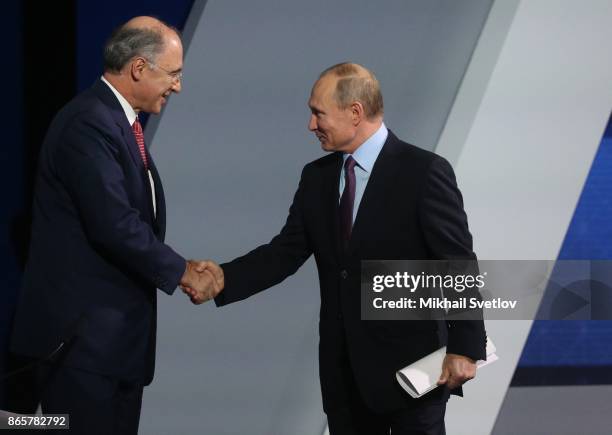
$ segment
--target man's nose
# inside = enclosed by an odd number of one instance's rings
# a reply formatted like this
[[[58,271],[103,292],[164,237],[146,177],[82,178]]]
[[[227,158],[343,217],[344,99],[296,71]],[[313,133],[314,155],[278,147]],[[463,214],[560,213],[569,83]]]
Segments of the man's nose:
[[[173,92],[177,93],[181,92],[182,86],[182,81],[180,78],[174,82],[173,83],[172,88],[171,88]]]
[[[308,128],[310,131],[314,131],[317,129],[317,125],[316,118],[313,114],[311,114],[308,126]]]

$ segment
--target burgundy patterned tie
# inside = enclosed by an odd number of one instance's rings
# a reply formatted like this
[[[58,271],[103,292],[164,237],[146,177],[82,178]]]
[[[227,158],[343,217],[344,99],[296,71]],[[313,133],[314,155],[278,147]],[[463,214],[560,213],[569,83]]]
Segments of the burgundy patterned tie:
[[[356,162],[351,155],[346,160],[344,166],[345,186],[340,201],[339,209],[340,217],[340,227],[342,238],[345,243],[346,247],[351,235],[353,219],[353,210],[355,194],[355,185],[356,185],[354,168],[356,164]]]
[[[145,149],[145,145],[143,132],[142,127],[139,121],[138,117],[136,117],[135,121],[132,126],[132,128],[136,141],[138,145],[140,154],[144,165],[145,169],[148,169],[148,163]]]

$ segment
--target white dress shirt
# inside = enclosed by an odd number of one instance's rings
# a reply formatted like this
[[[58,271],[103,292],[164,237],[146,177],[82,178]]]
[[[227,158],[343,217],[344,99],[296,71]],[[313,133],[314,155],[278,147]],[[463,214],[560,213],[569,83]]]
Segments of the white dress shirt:
[[[371,136],[351,154],[356,163],[354,168],[356,184],[355,189],[355,194],[352,219],[354,224],[357,215],[358,209],[364,193],[375,162],[388,136],[388,130],[383,122],[378,130]],[[343,166],[340,174],[339,193],[341,198],[344,188],[345,182],[344,167],[344,163],[350,154],[346,152],[343,156]]]

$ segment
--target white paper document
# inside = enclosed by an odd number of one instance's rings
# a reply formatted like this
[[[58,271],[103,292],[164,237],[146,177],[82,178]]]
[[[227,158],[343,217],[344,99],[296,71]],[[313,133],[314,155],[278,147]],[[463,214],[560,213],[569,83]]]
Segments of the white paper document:
[[[437,387],[437,382],[442,372],[442,365],[446,352],[446,347],[442,347],[436,351],[405,367],[396,373],[397,380],[404,390],[409,393],[411,397],[418,398],[429,392]],[[487,359],[477,361],[477,368],[480,368],[497,360],[496,349],[492,341],[487,337],[486,350]]]

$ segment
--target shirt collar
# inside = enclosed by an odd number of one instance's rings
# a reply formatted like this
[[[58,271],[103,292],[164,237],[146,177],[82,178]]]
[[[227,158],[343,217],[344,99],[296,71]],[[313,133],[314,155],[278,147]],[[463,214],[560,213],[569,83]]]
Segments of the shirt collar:
[[[377,131],[372,135],[352,153],[352,156],[358,165],[366,172],[371,172],[375,162],[388,136],[388,130],[383,122]],[[343,156],[344,162],[348,158],[349,154],[345,153]]]
[[[101,76],[101,80],[109,87],[114,94],[118,100],[129,122],[130,126],[136,121],[137,114],[129,103],[111,84],[104,76]]]

